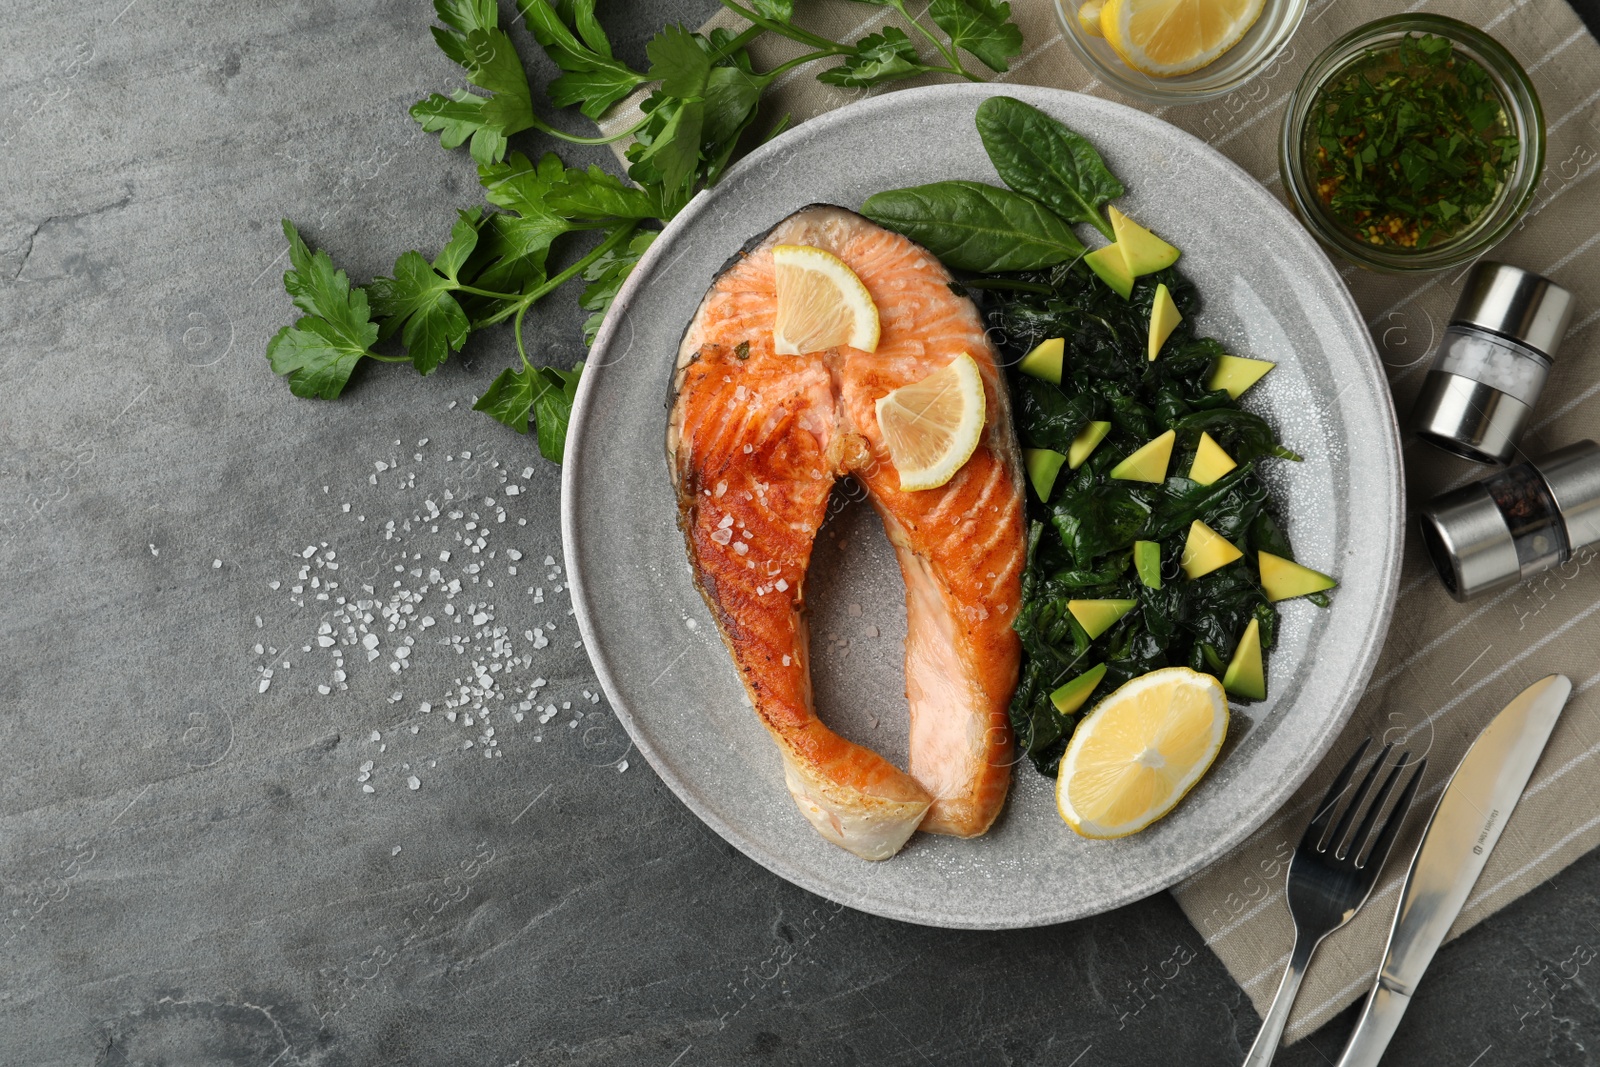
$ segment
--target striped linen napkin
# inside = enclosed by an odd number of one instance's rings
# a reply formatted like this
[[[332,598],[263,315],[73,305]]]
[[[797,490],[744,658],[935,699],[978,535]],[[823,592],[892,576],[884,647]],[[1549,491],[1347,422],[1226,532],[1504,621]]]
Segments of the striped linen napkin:
[[[1431,770],[1418,809],[1431,807],[1449,773],[1481,728],[1524,686],[1551,672],[1571,676],[1576,691],[1525,794],[1450,936],[1456,936],[1554,875],[1600,841],[1600,569],[1592,552],[1535,582],[1465,606],[1454,603],[1434,578],[1410,513],[1398,610],[1371,685],[1331,756],[1286,807],[1232,854],[1171,890],[1186,915],[1261,1012],[1266,1009],[1288,957],[1293,929],[1283,896],[1285,866],[1315,804],[1350,751],[1368,734],[1427,754]],[[1553,277],[1576,294],[1579,307],[1523,447],[1530,457],[1585,437],[1600,439],[1600,354],[1594,350],[1600,303],[1600,182],[1589,184],[1600,168],[1600,48],[1562,0],[1414,0],[1408,8],[1459,17],[1495,35],[1527,68],[1543,101],[1548,133],[1546,175],[1524,224],[1494,252],[1494,257]],[[1064,39],[1050,0],[1012,0],[1026,45],[1009,72],[995,79],[1062,88],[1113,98],[1148,111],[1207,141],[1281,196],[1276,147],[1286,97],[1312,59],[1338,35],[1395,9],[1373,0],[1312,0],[1300,29],[1277,62],[1237,93],[1208,102],[1160,108],[1115,94],[1084,69]],[[1462,271],[1413,279],[1379,276],[1344,265],[1342,272],[1368,322],[1389,374],[1398,412],[1407,412],[1461,286]],[[1358,919],[1324,943],[1307,977],[1285,1036],[1292,1041],[1307,1035],[1362,995],[1376,973],[1404,870],[1395,862]],[[1486,471],[1408,438],[1405,448],[1409,512],[1442,490],[1480,478]],[[780,79],[764,104],[770,122],[787,113],[795,123],[868,94],[819,84],[810,65]],[[889,9],[841,0],[805,0],[797,5],[808,28],[838,39],[857,39],[893,16]],[[768,69],[797,54],[798,45],[767,35],[750,48],[758,69]],[[625,101],[601,124],[612,131],[632,123],[638,101]],[[1409,856],[1424,820],[1415,817],[1394,855]],[[724,12],[707,25],[743,28],[743,21]]]

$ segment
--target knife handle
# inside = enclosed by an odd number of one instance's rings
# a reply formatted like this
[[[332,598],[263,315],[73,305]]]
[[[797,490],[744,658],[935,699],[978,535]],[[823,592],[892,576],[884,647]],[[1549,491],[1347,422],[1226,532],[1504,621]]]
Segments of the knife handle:
[[[1381,977],[1370,994],[1356,1025],[1353,1029],[1336,1067],[1377,1067],[1409,1003],[1410,997],[1387,986]]]
[[[1266,1067],[1274,1058],[1308,964],[1320,940],[1301,936],[1297,935],[1290,960],[1273,1001],[1242,1067]]]

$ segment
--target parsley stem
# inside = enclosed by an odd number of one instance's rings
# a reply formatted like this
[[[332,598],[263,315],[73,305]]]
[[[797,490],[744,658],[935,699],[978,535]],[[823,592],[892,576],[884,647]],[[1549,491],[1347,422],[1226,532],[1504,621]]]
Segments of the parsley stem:
[[[823,58],[827,58],[837,53],[829,51],[817,51],[798,56],[758,76],[768,84],[792,69]]]
[[[753,24],[763,29],[822,51],[830,55],[846,55],[854,53],[854,49],[801,29],[786,22],[779,22],[765,18],[756,12],[739,4],[736,0],[719,0],[722,6],[734,12]]]
[[[918,19],[907,11],[903,0],[890,0],[890,5],[895,8],[906,21],[925,38],[930,41],[947,62],[947,67],[933,69],[959,76],[971,81],[981,81],[979,77],[967,71],[961,63],[953,48],[946,46],[940,38],[925,28]]]
[[[591,137],[587,137],[566,133],[551,126],[536,117],[531,118],[531,125],[534,129],[572,144],[589,145],[606,145],[631,136],[643,127],[650,119],[650,115],[643,115],[639,121],[629,127],[614,134]]]
[[[453,290],[491,299],[510,301],[516,301],[521,299],[522,293],[506,293],[490,291],[467,285],[457,283]]]
[[[518,352],[524,366],[529,373],[533,373],[534,369],[528,357],[524,344],[522,332],[522,321],[530,305],[524,304],[518,310],[514,320],[513,329]]]
[[[543,297],[584,271],[597,260],[630,237],[639,224],[635,221],[629,221],[610,230],[606,238],[592,250],[572,265],[543,283],[519,296],[516,303],[504,308],[485,319],[472,323],[474,330],[498,323],[521,312]]]
[[[728,42],[724,46],[713,53],[713,61],[730,56],[748,45],[768,30],[764,26],[752,25]]]

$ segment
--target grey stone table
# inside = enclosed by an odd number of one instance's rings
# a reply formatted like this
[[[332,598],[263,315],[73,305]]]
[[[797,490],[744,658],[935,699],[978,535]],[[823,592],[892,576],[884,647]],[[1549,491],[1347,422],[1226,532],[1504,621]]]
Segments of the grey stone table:
[[[373,368],[336,404],[293,399],[264,363],[263,344],[288,317],[278,219],[287,214],[361,280],[385,270],[400,249],[435,246],[454,208],[478,200],[469,159],[439,150],[405,115],[410,102],[456,78],[427,35],[424,0],[306,0],[285,4],[91,0],[76,5],[10,5],[0,55],[0,926],[0,1065],[395,1064],[1236,1064],[1259,1023],[1248,1003],[1164,894],[1089,922],[1010,933],[958,933],[900,925],[837,908],[767,875],[700,826],[627,746],[579,648],[557,565],[556,471],[517,436],[466,409],[512,354],[506,335],[487,338],[425,382],[403,368]],[[1590,1063],[1600,1021],[1588,960],[1600,938],[1599,858],[1588,858],[1442,953],[1399,1037],[1393,1063]],[[631,61],[663,20],[701,21],[714,4],[611,0],[601,10]],[[568,292],[539,310],[532,332],[541,358],[564,365],[580,357],[579,312]],[[1335,1055],[1347,1018],[1281,1056],[1290,1065],[1319,1064]]]

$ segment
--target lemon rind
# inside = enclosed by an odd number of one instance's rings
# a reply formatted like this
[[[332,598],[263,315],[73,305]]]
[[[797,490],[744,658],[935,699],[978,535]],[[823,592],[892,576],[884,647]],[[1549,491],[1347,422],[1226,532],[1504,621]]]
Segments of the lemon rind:
[[[1101,11],[1101,28],[1103,37],[1120,59],[1132,69],[1152,77],[1175,77],[1194,72],[1215,62],[1239,43],[1259,19],[1264,10],[1266,0],[1254,0],[1254,10],[1236,26],[1232,34],[1210,49],[1177,64],[1158,64],[1142,61],[1139,57],[1144,53],[1130,44],[1123,25],[1123,15],[1130,7],[1128,0],[1106,0]]]
[[[1140,832],[1171,813],[1206,775],[1220,753],[1227,731],[1230,715],[1226,694],[1217,678],[1184,667],[1160,668],[1133,679],[1099,702],[1078,727],[1059,766],[1056,795],[1058,814],[1073,831],[1086,838],[1098,840],[1115,840]],[[1092,731],[1091,721],[1121,696],[1129,687],[1148,682],[1154,675],[1179,672],[1197,679],[1208,679],[1216,691],[1218,709],[1209,753],[1203,760],[1199,760],[1165,807],[1132,823],[1119,826],[1103,827],[1094,821],[1080,818],[1072,807],[1066,786],[1075,768],[1085,729]]]

